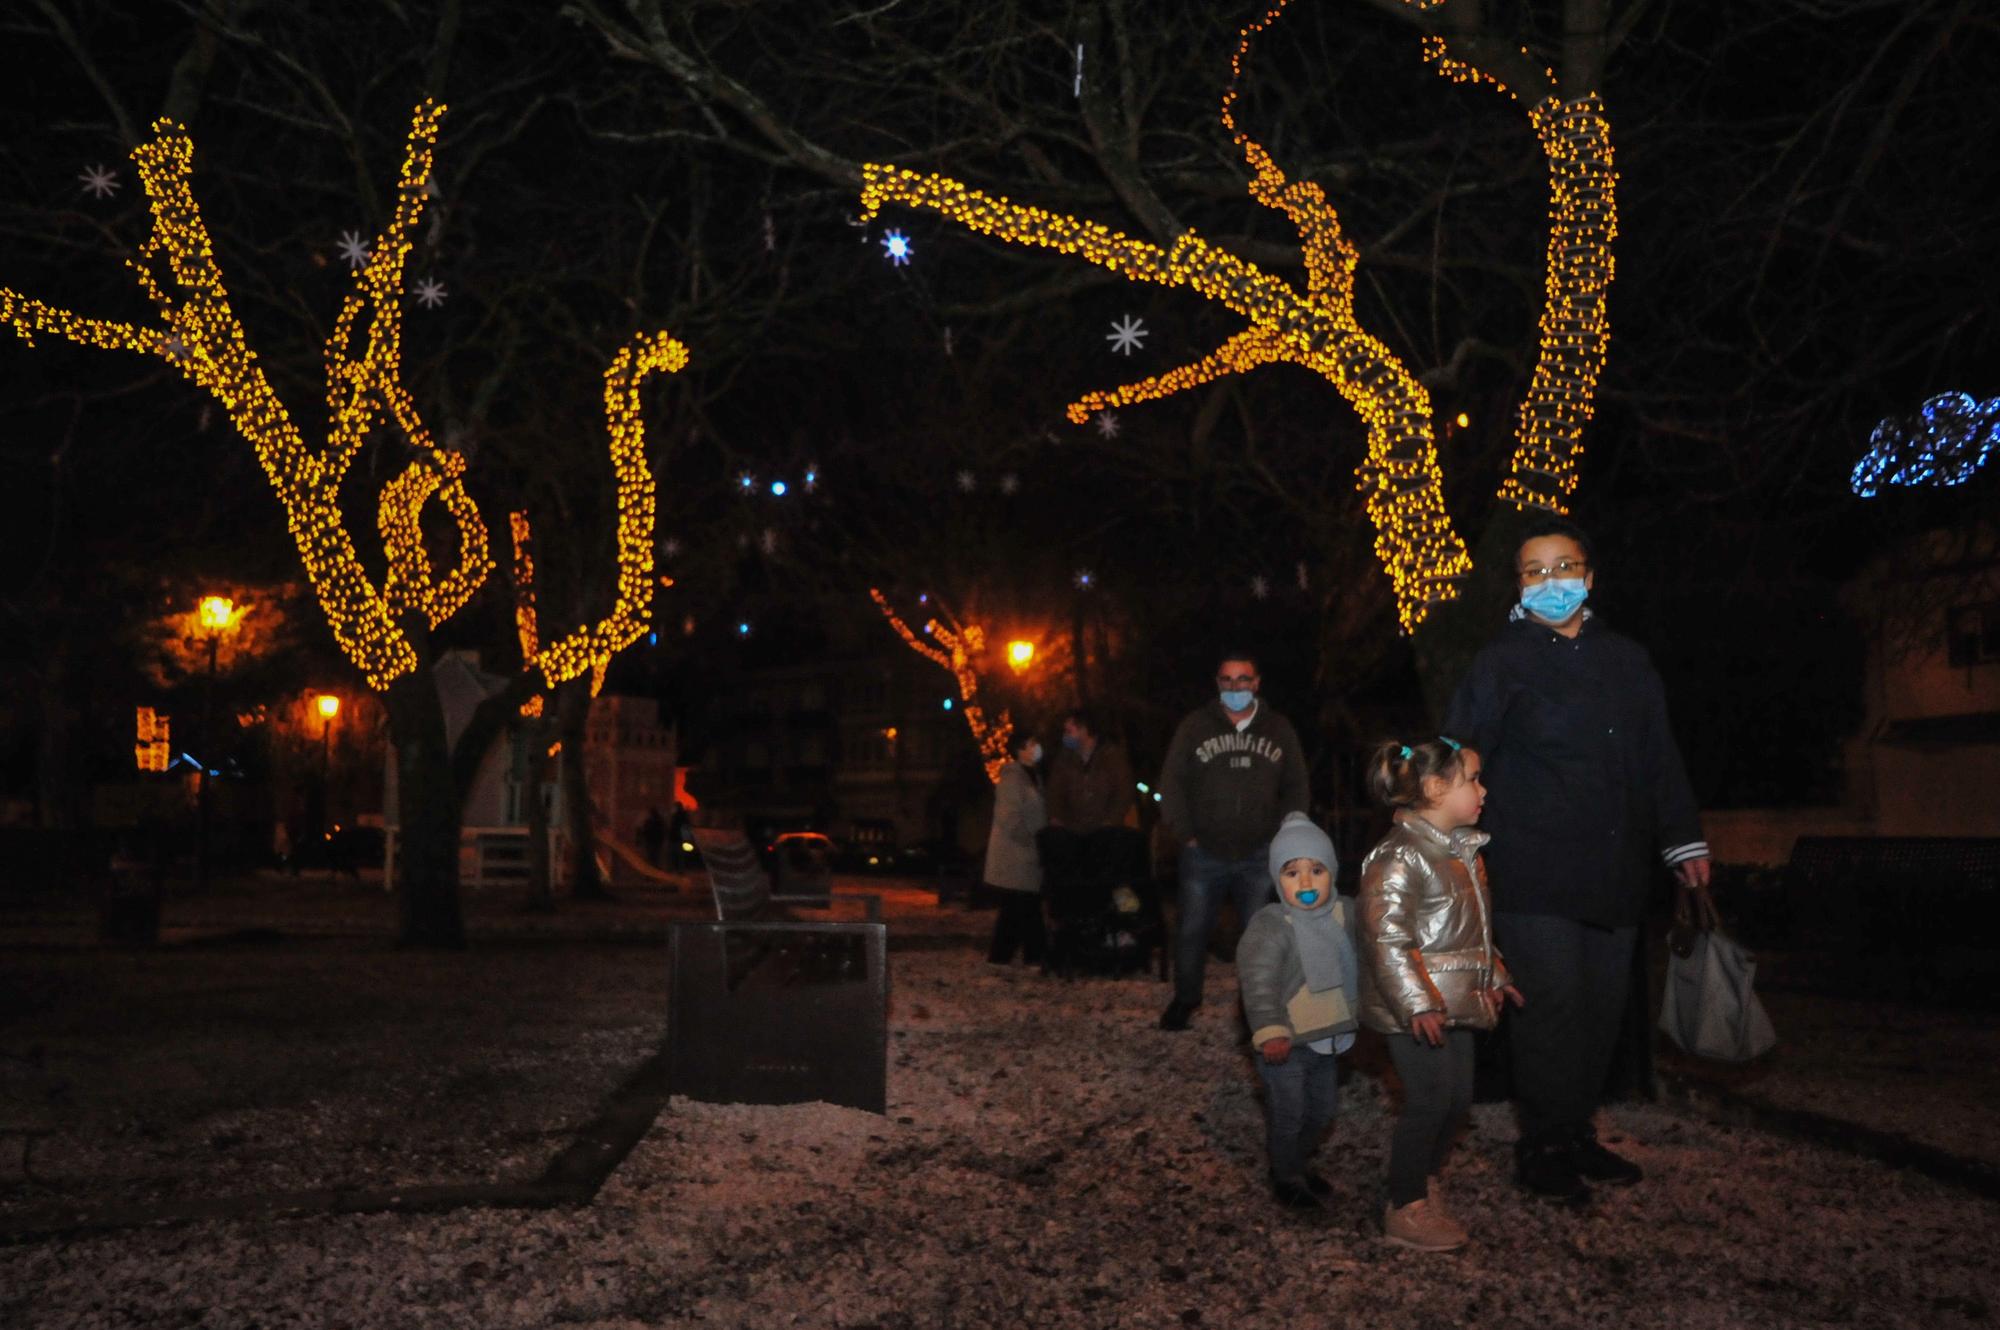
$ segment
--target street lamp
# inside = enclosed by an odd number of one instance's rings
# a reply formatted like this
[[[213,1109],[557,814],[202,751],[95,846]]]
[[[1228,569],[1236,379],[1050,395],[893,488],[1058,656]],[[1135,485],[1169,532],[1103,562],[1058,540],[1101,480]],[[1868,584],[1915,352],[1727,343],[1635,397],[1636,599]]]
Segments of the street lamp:
[[[197,801],[196,890],[201,892],[207,886],[210,813],[209,779],[210,759],[209,745],[219,645],[223,637],[234,628],[239,617],[231,597],[208,595],[198,601],[197,619],[207,650],[206,671],[197,741]]]
[[[1017,674],[1023,672],[1031,663],[1035,654],[1035,646],[1031,641],[1017,639],[1009,642],[1007,649],[1008,663]]]
[[[320,693],[314,699],[315,708],[322,721],[322,753],[319,806],[318,831],[322,844],[326,839],[330,798],[330,736],[332,725],[340,710],[341,700],[336,694]]]

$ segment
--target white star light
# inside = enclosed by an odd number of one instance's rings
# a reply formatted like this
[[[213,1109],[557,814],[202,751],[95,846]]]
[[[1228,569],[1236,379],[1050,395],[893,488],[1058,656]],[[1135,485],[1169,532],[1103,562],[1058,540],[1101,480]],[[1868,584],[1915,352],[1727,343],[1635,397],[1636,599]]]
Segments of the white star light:
[[[900,230],[890,230],[881,241],[885,251],[885,255],[894,265],[903,266],[908,264],[913,253],[913,244]]]
[[[121,186],[115,172],[99,164],[90,167],[77,177],[83,190],[97,199],[101,200],[114,196]]]
[[[369,248],[357,231],[343,231],[338,248],[340,256],[352,270],[358,268],[367,262],[370,256]]]
[[[681,547],[679,540],[671,537],[662,542],[661,552],[664,557],[670,559],[676,557]]]
[[[956,484],[960,491],[970,493],[974,491],[977,484],[975,474],[970,470],[960,470],[956,475]]]
[[[1018,477],[1012,473],[1006,473],[1001,478],[999,484],[1000,491],[1006,495],[1012,495],[1016,493],[1019,487]]]
[[[426,308],[435,309],[443,304],[447,295],[446,287],[434,278],[426,278],[418,283],[415,293],[417,301]]]
[[[1135,350],[1141,347],[1148,333],[1143,321],[1128,314],[1123,320],[1112,323],[1113,331],[1105,337],[1111,343],[1111,351],[1129,356]]]
[[[765,528],[759,537],[759,544],[762,551],[766,556],[774,556],[778,546],[778,535],[774,528]]]
[[[1105,410],[1098,413],[1096,420],[1096,427],[1101,437],[1108,439],[1117,437],[1119,430],[1119,423],[1115,413],[1109,410]]]
[[[1296,569],[1296,578],[1298,587],[1301,592],[1305,592],[1309,590],[1308,566],[1304,560],[1297,562]]]
[[[1252,578],[1250,590],[1253,598],[1261,601],[1268,598],[1270,590],[1268,580],[1262,575],[1257,575]]]
[[[1080,568],[1073,576],[1073,585],[1080,590],[1089,590],[1094,587],[1095,581],[1093,572],[1087,568]]]

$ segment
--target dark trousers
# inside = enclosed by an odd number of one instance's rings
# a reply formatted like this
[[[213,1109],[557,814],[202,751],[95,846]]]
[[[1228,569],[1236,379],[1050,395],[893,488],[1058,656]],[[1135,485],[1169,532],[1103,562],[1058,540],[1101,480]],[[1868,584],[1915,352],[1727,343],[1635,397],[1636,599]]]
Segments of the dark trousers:
[[[998,890],[999,907],[988,955],[990,961],[1001,964],[1009,963],[1018,949],[1025,963],[1033,965],[1042,963],[1046,947],[1046,933],[1042,912],[1042,903],[1039,893],[1011,890]]]
[[[1507,1010],[1513,1079],[1523,1141],[1531,1144],[1556,1140],[1575,1132],[1588,1132],[1603,1089],[1625,1009],[1637,927],[1605,928],[1562,917],[1495,912],[1493,931],[1525,1005]]]
[[[1233,899],[1238,913],[1238,929],[1246,927],[1257,910],[1276,896],[1265,849],[1243,860],[1222,859],[1197,846],[1184,846],[1178,861],[1178,920],[1175,953],[1175,1001],[1189,1009],[1201,1006],[1208,940],[1216,923],[1223,899]]]
[[[1302,1186],[1306,1167],[1338,1108],[1337,1058],[1333,1053],[1317,1053],[1305,1044],[1294,1043],[1286,1062],[1273,1065],[1256,1052],[1253,1056],[1265,1090],[1265,1109],[1269,1166],[1273,1182]]]
[[[1400,1207],[1426,1197],[1428,1179],[1440,1171],[1453,1140],[1466,1120],[1473,1100],[1474,1038],[1470,1030],[1447,1030],[1443,1046],[1432,1046],[1407,1033],[1385,1036],[1391,1058],[1403,1087],[1404,1103],[1392,1133],[1388,1180],[1389,1204]]]

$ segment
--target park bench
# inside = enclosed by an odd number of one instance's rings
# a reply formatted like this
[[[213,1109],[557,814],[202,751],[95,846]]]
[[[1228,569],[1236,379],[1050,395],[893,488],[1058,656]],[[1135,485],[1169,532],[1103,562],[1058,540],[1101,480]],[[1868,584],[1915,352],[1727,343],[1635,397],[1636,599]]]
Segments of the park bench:
[[[708,876],[719,922],[746,922],[782,918],[787,906],[829,908],[832,900],[824,883],[806,883],[803,890],[778,892],[746,835],[740,828],[696,827],[690,833]],[[880,896],[859,896],[870,920],[880,919]]]
[[[668,1011],[668,1079],[673,1093],[711,1102],[776,1104],[821,1101],[883,1112],[886,1092],[886,928],[880,921],[880,896],[866,896],[867,922],[804,922],[787,917],[787,905],[827,908],[831,902],[823,881],[802,892],[776,892],[752,844],[740,828],[696,827],[690,833],[709,877],[716,908],[716,923],[674,923],[670,940],[671,993]]]

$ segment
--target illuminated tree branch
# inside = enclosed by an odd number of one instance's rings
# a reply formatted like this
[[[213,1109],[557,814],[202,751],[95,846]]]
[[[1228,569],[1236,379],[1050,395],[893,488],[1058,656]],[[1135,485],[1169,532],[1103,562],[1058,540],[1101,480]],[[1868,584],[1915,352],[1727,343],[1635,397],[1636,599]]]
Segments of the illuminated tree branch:
[[[1103,409],[1164,397],[1219,378],[1281,361],[1302,365],[1325,378],[1363,419],[1368,449],[1356,475],[1377,533],[1374,549],[1395,587],[1400,625],[1411,632],[1434,604],[1454,598],[1471,561],[1444,508],[1428,392],[1387,345],[1361,327],[1355,316],[1353,274],[1359,256],[1322,189],[1312,182],[1290,182],[1266,150],[1238,127],[1234,113],[1242,67],[1253,38],[1283,11],[1282,0],[1240,34],[1220,115],[1253,173],[1249,192],[1258,203],[1285,214],[1298,231],[1307,277],[1305,292],[1188,231],[1163,248],[1101,225],[973,190],[949,177],[871,163],[864,168],[861,207],[865,217],[892,203],[934,211],[968,229],[1013,243],[1078,255],[1133,281],[1188,288],[1246,318],[1251,325],[1196,362],[1132,384],[1086,394],[1066,409],[1079,425]],[[1575,483],[1575,468],[1608,338],[1603,299],[1610,276],[1609,244],[1615,232],[1608,124],[1594,93],[1569,104],[1549,96],[1530,115],[1551,165],[1552,218],[1540,357],[1517,423],[1517,447],[1503,500],[1559,510]],[[1424,52],[1448,77],[1499,82],[1447,54],[1442,38],[1430,37]]]
[[[958,708],[976,742],[988,780],[997,783],[1001,771],[1011,758],[1012,723],[1010,713],[1004,707],[990,723],[978,701],[980,683],[975,662],[984,657],[986,646],[983,628],[977,625],[961,625],[940,606],[939,616],[926,623],[924,633],[938,645],[927,642],[910,628],[879,590],[871,587],[869,595],[892,628],[912,650],[952,673],[958,685]]]

